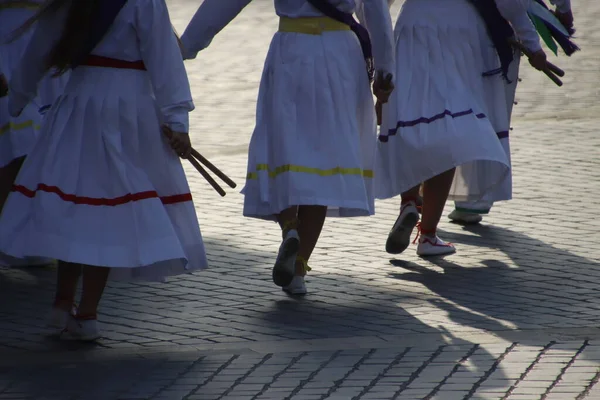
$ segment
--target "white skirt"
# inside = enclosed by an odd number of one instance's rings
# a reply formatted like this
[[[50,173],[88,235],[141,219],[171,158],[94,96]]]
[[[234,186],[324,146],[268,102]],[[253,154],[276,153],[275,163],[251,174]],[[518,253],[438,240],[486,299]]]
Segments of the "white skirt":
[[[161,280],[167,276],[205,268],[207,260],[190,190],[180,161],[164,139],[159,129],[159,121],[147,73],[142,71],[80,67],[72,74],[63,94],[46,115],[39,140],[26,160],[0,219],[0,250],[14,257],[37,256],[90,265],[112,267],[110,279],[126,279]]]
[[[34,145],[38,135],[42,118],[38,111],[39,107],[37,99],[25,108],[20,116],[16,118],[10,116],[8,110],[8,96],[0,99],[0,167],[4,167],[16,158],[26,156]],[[21,60],[21,56],[31,38],[32,30],[27,32],[14,41],[9,43],[4,39],[30,17],[34,14],[35,10],[24,8],[5,8],[0,10],[0,59],[0,72],[10,81],[13,71]]]
[[[383,119],[378,146],[378,161],[376,171],[376,193],[378,198],[390,198],[402,193],[439,174],[458,166],[467,166],[483,161],[495,167],[493,175],[480,180],[470,179],[461,172],[457,172],[452,198],[459,200],[478,200],[504,180],[510,169],[510,163],[490,119],[485,99],[486,85],[482,74],[497,67],[496,63],[487,66],[488,57],[482,51],[494,51],[486,32],[484,23],[473,7],[465,0],[407,0],[402,7],[395,29],[397,52],[396,90],[383,110]]]
[[[43,78],[38,87],[38,94],[39,114],[45,115],[54,103],[62,93],[68,81],[71,72],[67,72],[57,77],[53,76],[54,71],[51,71]]]
[[[511,158],[509,138],[512,108],[514,103],[519,72],[520,55],[516,53],[515,58],[509,67],[507,76],[508,80],[503,78],[499,73],[484,76],[484,97],[488,116],[510,164]],[[479,161],[459,166],[456,171],[455,178],[450,193],[449,198],[460,202],[465,200],[473,202],[473,198],[479,195],[480,188],[494,183],[504,172],[504,167],[495,162],[483,161]],[[501,180],[476,201],[483,202],[490,205],[497,201],[511,200],[512,196],[512,169]],[[487,58],[486,65],[497,65],[492,71],[497,71],[500,67],[499,59],[495,50],[492,48],[484,54]],[[462,203],[458,208],[468,209],[472,206]]]
[[[376,137],[376,125],[373,101],[363,56],[356,36],[350,31],[338,31],[315,35],[278,32],[273,38],[265,64],[258,97],[256,126],[250,142],[247,180],[244,189],[244,216],[271,219],[283,210],[295,205],[326,205],[331,216],[361,216],[374,214],[373,173]]]

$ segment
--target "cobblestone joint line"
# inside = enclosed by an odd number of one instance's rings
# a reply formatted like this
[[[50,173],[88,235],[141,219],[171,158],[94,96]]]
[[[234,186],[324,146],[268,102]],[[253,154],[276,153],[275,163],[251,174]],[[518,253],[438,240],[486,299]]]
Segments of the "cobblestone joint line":
[[[182,398],[182,400],[186,400],[197,393],[201,388],[205,386],[213,380],[216,376],[230,365],[241,356],[235,355],[230,358],[222,365],[201,384],[199,385],[192,391]],[[192,365],[186,372],[192,369]]]
[[[286,397],[282,400],[290,400],[308,383],[315,377],[329,364],[343,352],[341,351],[336,351],[329,359],[321,363],[317,369],[311,373],[307,379],[301,380],[299,385]]]
[[[432,390],[429,394],[424,397],[423,400],[429,400],[433,398],[439,391],[446,382],[457,372],[477,350],[480,346],[476,343],[467,353],[467,354],[458,361],[448,375],[443,378]]]
[[[293,358],[290,362],[284,369],[277,373],[273,375],[272,381],[264,385],[258,393],[253,396],[250,400],[256,400],[261,396],[268,391],[272,384],[274,383],[304,357],[309,353],[304,352],[299,355]]]
[[[363,363],[371,357],[377,350],[376,349],[372,349],[360,359],[341,379],[334,381],[334,385],[318,400],[325,400],[335,392],[351,374],[357,371]]]
[[[394,395],[390,400],[394,400],[398,399],[402,392],[408,388],[412,382],[413,382],[418,378],[422,371],[426,369],[438,356],[442,354],[447,345],[442,345],[415,371],[411,375],[409,379],[401,385],[401,386],[394,394]]]
[[[583,400],[587,398],[587,397],[595,386],[600,380],[600,369],[599,367],[596,373],[590,382],[584,389],[576,398],[575,400]]]
[[[550,349],[557,342],[552,341],[545,345],[540,351],[534,360],[521,375],[516,381],[508,390],[505,394],[500,400],[505,400],[509,398],[520,383],[525,380],[530,371],[539,363],[542,358]]]
[[[494,362],[490,368],[486,372],[473,386],[468,393],[464,396],[463,400],[467,400],[471,399],[479,388],[498,368],[500,364],[505,358],[519,343],[514,342],[509,346],[505,350]]]
[[[405,350],[395,357],[393,361],[380,373],[373,379],[371,381],[368,386],[367,386],[356,396],[350,400],[359,400],[372,389],[373,389],[382,378],[386,376],[388,372],[396,366],[400,364],[404,356],[413,348],[409,347],[405,349]]]
[[[545,400],[554,388],[562,379],[567,370],[574,364],[576,360],[590,343],[586,339],[582,345],[575,354],[569,361],[561,370],[557,377],[545,391],[540,398],[540,400]]]
[[[219,396],[217,400],[220,400],[225,397],[234,390],[241,383],[249,376],[255,371],[263,365],[270,359],[274,356],[270,353],[263,357],[258,363],[254,365],[243,375],[235,380],[233,384],[220,396]]]

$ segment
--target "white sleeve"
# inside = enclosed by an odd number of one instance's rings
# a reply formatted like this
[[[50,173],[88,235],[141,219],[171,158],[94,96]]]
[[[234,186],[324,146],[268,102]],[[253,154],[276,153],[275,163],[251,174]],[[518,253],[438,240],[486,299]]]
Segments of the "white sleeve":
[[[363,4],[364,10],[364,23],[370,34],[373,50],[374,61],[376,70],[383,71],[387,73],[395,74],[395,44],[391,17],[387,0],[364,0]]]
[[[161,122],[178,132],[189,132],[189,112],[194,109],[189,82],[176,36],[173,30],[165,0],[147,0],[136,3],[136,29],[140,46],[141,55],[149,74],[157,104],[161,112]]]
[[[196,12],[181,38],[184,49],[184,59],[194,59],[198,52],[208,47],[215,36],[241,12],[252,0],[205,0]]]
[[[550,0],[551,3],[554,4],[559,12],[564,13],[571,11],[571,0]]]
[[[10,115],[15,116],[19,115],[24,108],[37,96],[37,92],[39,81],[48,73],[47,62],[47,57],[62,35],[62,31],[67,13],[67,9],[64,7],[58,11],[47,14],[35,23],[34,28],[34,32],[22,55],[19,63],[11,73],[11,78],[9,84],[9,93],[8,106]]]
[[[527,13],[529,0],[495,0],[498,8],[503,17],[511,24],[518,38],[523,44],[527,48],[532,51],[537,51],[542,49],[542,48],[539,36]]]

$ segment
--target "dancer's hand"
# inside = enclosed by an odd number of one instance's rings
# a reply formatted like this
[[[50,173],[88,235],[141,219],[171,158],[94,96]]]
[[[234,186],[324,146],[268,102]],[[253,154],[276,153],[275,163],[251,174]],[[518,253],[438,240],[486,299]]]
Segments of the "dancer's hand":
[[[568,12],[562,13],[557,10],[554,13],[557,18],[571,34],[573,34],[575,30],[574,29],[574,19],[572,11],[570,9]]]
[[[529,58],[529,62],[535,69],[540,70],[544,70],[547,66],[547,58],[546,53],[542,50],[541,49],[531,54]]]
[[[8,95],[8,83],[4,75],[5,74],[0,73],[0,98],[4,97]]]
[[[176,153],[180,157],[186,159],[190,157],[192,148],[188,132],[176,132],[172,130],[167,126],[163,124],[162,129],[163,133],[167,138],[171,147]]]
[[[389,73],[384,77],[383,75],[383,71],[379,70],[376,75],[375,80],[373,84],[373,92],[379,102],[383,104],[388,102],[389,98],[392,93],[394,89],[393,79],[393,75]]]

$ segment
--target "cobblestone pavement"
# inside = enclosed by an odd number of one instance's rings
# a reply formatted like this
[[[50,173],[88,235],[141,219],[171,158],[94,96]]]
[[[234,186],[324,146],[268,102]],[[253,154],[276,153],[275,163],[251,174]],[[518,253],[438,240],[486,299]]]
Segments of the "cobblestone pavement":
[[[376,217],[328,221],[312,263],[313,270],[308,281],[309,295],[301,300],[285,296],[270,282],[270,270],[279,240],[276,225],[241,217],[242,197],[234,189],[222,200],[192,169],[188,170],[212,269],[161,283],[111,284],[101,306],[104,339],[92,347],[58,342],[46,336],[42,323],[52,298],[54,275],[53,268],[0,269],[0,399],[169,399],[274,399],[382,399],[600,399],[599,261],[600,157],[598,82],[600,2],[581,0],[575,6],[581,52],[572,59],[559,58],[557,63],[567,71],[564,87],[559,89],[524,63],[513,134],[515,189],[513,201],[498,205],[480,226],[466,228],[443,221],[441,236],[458,244],[458,254],[429,262],[416,257],[413,248],[393,260],[383,251],[385,237],[398,212],[398,200],[379,202]],[[256,0],[195,61],[187,62],[197,106],[192,118],[194,145],[243,186],[247,146],[252,129],[258,82],[270,37],[277,26],[270,0]],[[176,28],[181,32],[200,1],[169,0]]]

